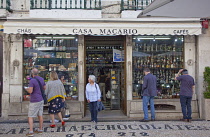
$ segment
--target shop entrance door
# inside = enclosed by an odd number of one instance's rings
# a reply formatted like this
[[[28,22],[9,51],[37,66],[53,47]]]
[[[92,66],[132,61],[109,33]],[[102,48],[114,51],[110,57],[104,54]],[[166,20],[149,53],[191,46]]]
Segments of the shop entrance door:
[[[2,104],[2,100],[3,86],[3,38],[1,34],[0,36],[0,103],[1,105]],[[0,116],[1,118],[1,108],[2,110],[1,106],[2,107],[0,104]]]
[[[124,84],[125,86],[124,79],[124,47],[125,43],[124,42],[124,36],[85,36],[86,56],[86,79],[87,81],[89,75],[95,75],[96,77],[96,81],[99,85],[102,93],[102,97],[101,98],[106,108],[106,112],[108,110],[120,110],[124,113],[125,107],[124,103],[125,99],[125,89]],[[88,104],[87,107],[88,109]]]

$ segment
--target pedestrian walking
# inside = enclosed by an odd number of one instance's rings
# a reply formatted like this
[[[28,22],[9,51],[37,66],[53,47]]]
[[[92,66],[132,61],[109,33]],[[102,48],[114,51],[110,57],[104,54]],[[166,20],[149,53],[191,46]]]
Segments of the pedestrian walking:
[[[175,80],[177,80],[181,82],[180,89],[180,101],[182,110],[183,118],[179,120],[187,122],[191,122],[192,116],[191,118],[192,113],[191,104],[193,92],[193,88],[195,87],[194,78],[188,74],[188,70],[186,69],[180,69],[175,78]],[[180,77],[181,72],[182,74]]]
[[[30,93],[30,101],[28,115],[29,133],[26,134],[26,136],[33,136],[34,134],[34,132],[40,134],[44,133],[43,132],[43,109],[44,101],[42,95],[41,88],[45,89],[46,88],[44,80],[42,77],[38,76],[39,71],[37,71],[39,70],[35,68],[31,70],[31,74],[32,78],[29,83],[29,88],[27,90],[28,93]],[[33,118],[38,116],[39,122],[39,129],[33,131]],[[38,82],[37,79],[40,82],[42,87],[40,87]]]
[[[52,122],[50,126],[52,128],[56,127],[55,122],[55,114],[57,114],[61,122],[62,126],[66,125],[62,118],[61,111],[62,106],[63,108],[63,103],[65,100],[65,94],[64,96],[65,90],[63,84],[58,78],[58,76],[56,72],[52,71],[51,73],[50,71],[50,82],[49,80],[46,86],[46,91],[45,91],[48,101],[49,108],[48,111],[49,115],[50,113],[50,117],[52,121]]]
[[[86,86],[86,97],[88,104],[89,102],[89,107],[91,115],[91,122],[95,122],[96,123],[98,122],[97,117],[98,112],[97,108],[97,104],[98,100],[99,102],[101,101],[100,96],[101,98],[101,92],[99,87],[98,84],[95,83],[95,79],[96,79],[94,75],[89,75],[88,82],[89,82]]]
[[[148,103],[150,104],[151,118],[152,121],[155,121],[155,113],[154,100],[154,96],[157,96],[157,86],[156,88],[157,80],[155,75],[151,74],[149,69],[147,68],[146,67],[143,71],[145,75],[143,79],[143,84],[142,88],[143,94],[142,93],[143,99],[143,107],[144,115],[144,119],[140,120],[140,122],[147,122],[149,121],[148,110]]]

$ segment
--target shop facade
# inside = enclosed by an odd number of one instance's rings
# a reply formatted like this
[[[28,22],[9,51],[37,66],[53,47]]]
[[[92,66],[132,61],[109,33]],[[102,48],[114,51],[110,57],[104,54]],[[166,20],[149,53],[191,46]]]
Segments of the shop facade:
[[[3,22],[0,22],[0,102],[2,102],[2,101],[1,98],[2,100],[3,86],[3,72],[2,74],[3,70]],[[1,107],[3,106],[0,106],[0,115],[1,117],[1,112],[2,108]]]
[[[142,70],[146,67],[151,69],[158,79],[158,95],[155,100],[157,119],[177,119],[181,117],[181,107],[179,101],[179,83],[173,79],[180,68],[185,68],[189,70],[190,74],[195,78],[196,60],[195,56],[196,50],[196,36],[201,34],[201,27],[199,19],[113,19],[93,19],[84,21],[78,20],[66,20],[62,21],[37,19],[35,23],[33,19],[10,19],[4,24],[3,67],[4,84],[3,91],[3,103],[7,104],[3,110],[3,116],[7,117],[27,114],[29,101],[28,100],[29,96],[24,89],[28,84],[31,69],[35,67],[40,70],[40,75],[44,78],[47,83],[50,71],[55,71],[59,74],[65,77],[64,85],[67,93],[67,102],[70,108],[71,118],[84,118],[86,111],[85,88],[88,75],[92,74],[99,76],[100,70],[104,70],[105,73],[110,75],[110,93],[111,109],[115,109],[122,110],[125,116],[130,117],[143,117],[141,94],[141,88],[143,75]],[[199,118],[196,93],[193,96],[192,106],[193,110],[193,118]]]

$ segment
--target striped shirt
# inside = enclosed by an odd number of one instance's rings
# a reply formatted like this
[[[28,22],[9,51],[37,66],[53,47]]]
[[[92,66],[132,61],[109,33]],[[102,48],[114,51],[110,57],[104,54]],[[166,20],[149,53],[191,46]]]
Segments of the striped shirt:
[[[100,99],[101,95],[101,92],[99,87],[98,84],[94,83],[92,86],[89,82],[86,86],[86,92],[85,90],[86,94],[86,99],[89,100],[91,101],[89,102],[94,102]]]

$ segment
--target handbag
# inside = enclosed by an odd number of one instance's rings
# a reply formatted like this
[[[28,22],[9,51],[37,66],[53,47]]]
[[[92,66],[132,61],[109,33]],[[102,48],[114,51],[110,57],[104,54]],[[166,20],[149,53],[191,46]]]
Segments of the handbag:
[[[63,118],[69,118],[70,116],[70,112],[68,107],[67,106],[66,102],[62,102],[64,103],[64,107],[61,108],[61,113]]]
[[[40,81],[36,78],[34,76],[34,79],[36,79],[39,85],[42,95],[44,102],[44,104],[47,104],[48,103],[46,95],[44,92],[44,90],[42,86],[41,85]]]

